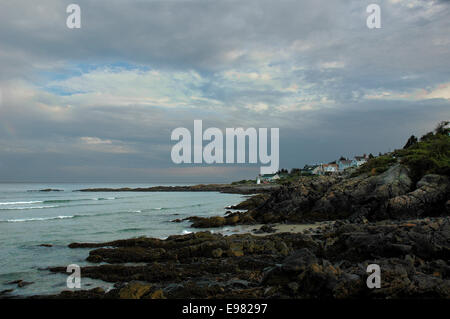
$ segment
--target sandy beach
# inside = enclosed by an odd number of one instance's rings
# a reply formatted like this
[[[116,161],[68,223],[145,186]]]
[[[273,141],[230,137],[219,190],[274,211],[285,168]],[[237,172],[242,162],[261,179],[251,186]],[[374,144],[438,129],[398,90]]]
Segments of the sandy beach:
[[[247,225],[242,225],[234,226],[231,230],[227,227],[227,233],[242,234],[249,233],[256,236],[265,236],[273,234],[288,233],[295,233],[293,234],[302,233],[308,233],[324,226],[332,224],[334,222],[319,222],[311,224],[293,224],[277,223],[270,225],[274,230],[270,232],[259,232],[260,228],[267,225],[263,224]]]

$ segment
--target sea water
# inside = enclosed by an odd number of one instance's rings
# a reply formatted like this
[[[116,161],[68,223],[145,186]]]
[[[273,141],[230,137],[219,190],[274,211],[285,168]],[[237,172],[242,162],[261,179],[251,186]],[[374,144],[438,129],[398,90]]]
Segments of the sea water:
[[[54,294],[66,289],[66,281],[68,274],[56,274],[49,272],[46,268],[56,266],[66,266],[70,264],[89,265],[85,260],[89,253],[89,249],[71,249],[66,246],[73,242],[101,242],[143,236],[162,238],[172,235],[199,231],[189,227],[189,222],[175,223],[171,220],[194,216],[205,216],[224,215],[226,206],[237,204],[245,199],[242,195],[230,194],[223,194],[216,192],[80,192],[76,190],[87,188],[95,188],[148,187],[157,185],[145,184],[35,184],[15,183],[13,184],[0,184],[0,290],[15,289],[8,295],[15,296],[27,296],[37,294]],[[99,286],[107,289],[111,289],[111,284],[82,277],[82,289],[88,289]],[[20,288],[8,282],[20,280],[34,283]],[[57,189],[62,191],[41,192],[41,189]],[[53,247],[39,246],[48,243]]]

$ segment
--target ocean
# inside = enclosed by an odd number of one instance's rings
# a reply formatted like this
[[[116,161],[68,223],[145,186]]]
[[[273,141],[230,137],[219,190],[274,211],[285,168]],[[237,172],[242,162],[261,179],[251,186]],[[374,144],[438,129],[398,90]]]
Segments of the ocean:
[[[224,215],[226,206],[237,204],[245,199],[243,195],[208,192],[77,192],[76,190],[87,188],[149,187],[158,185],[146,184],[104,184],[56,184],[13,183],[0,185],[0,291],[15,289],[7,295],[18,296],[27,296],[37,294],[54,294],[66,289],[67,275],[50,273],[46,268],[53,266],[66,266],[70,264],[89,265],[85,260],[89,253],[89,249],[71,249],[66,246],[73,242],[99,242],[143,236],[162,238],[172,235],[199,231],[189,227],[189,222],[175,223],[170,220],[192,216],[203,216]],[[88,289],[99,286],[107,289],[111,288],[111,284],[82,277],[81,281],[82,289]],[[9,283],[16,280],[21,280],[34,283],[21,288]],[[42,189],[58,189],[63,191],[57,192],[41,192]],[[53,247],[44,247],[40,244],[49,244]],[[232,229],[220,230],[226,232]]]

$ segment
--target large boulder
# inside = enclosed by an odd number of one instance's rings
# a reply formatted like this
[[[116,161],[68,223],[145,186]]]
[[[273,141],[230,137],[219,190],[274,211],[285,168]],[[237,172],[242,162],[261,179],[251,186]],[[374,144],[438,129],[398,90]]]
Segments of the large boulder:
[[[408,169],[400,164],[396,164],[382,174],[374,176],[366,174],[354,177],[332,176],[321,176],[310,178],[301,178],[298,184],[284,187],[273,193],[269,199],[256,210],[250,212],[253,219],[259,222],[266,223],[289,221],[290,222],[308,222],[337,219],[352,218],[364,216],[371,220],[379,220],[388,217],[386,210],[387,202],[390,198],[406,194],[412,190],[413,184]]]
[[[122,299],[139,299],[151,290],[151,285],[149,285],[137,282],[131,282],[119,291],[119,298]]]
[[[410,217],[412,216],[417,217],[424,215],[429,216],[436,216],[444,214],[447,210],[446,206],[450,193],[450,187],[449,178],[445,176],[433,174],[425,175],[417,184],[417,189],[411,192],[391,198],[388,202],[387,209],[388,213],[391,218]]]
[[[344,180],[330,188],[323,197],[317,201],[312,209],[312,212],[326,215],[330,219],[360,216],[364,216],[372,220],[377,220],[386,218],[385,208],[387,200],[392,197],[405,194],[411,190],[412,186],[412,181],[408,174],[408,169],[401,165],[395,165],[383,173],[376,176],[360,176]]]

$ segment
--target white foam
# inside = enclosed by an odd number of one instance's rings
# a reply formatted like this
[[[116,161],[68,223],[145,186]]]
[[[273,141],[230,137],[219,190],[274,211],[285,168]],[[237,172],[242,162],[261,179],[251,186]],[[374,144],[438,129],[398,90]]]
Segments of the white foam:
[[[28,204],[41,203],[44,201],[19,201],[15,202],[0,202],[0,205],[13,205],[24,204]]]
[[[115,197],[109,197],[105,198],[93,198],[91,199],[97,201],[100,200],[114,200],[117,198]]]
[[[1,222],[13,222],[11,223],[18,222],[36,221],[41,221],[50,220],[61,219],[72,218],[75,216],[58,216],[54,217],[50,217],[44,218],[46,217],[38,218],[20,219],[14,219],[4,220]]]
[[[32,206],[16,207],[12,207],[4,208],[1,210],[20,210],[37,209],[54,208],[59,207],[60,206],[56,206],[52,205],[53,206]]]

